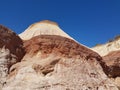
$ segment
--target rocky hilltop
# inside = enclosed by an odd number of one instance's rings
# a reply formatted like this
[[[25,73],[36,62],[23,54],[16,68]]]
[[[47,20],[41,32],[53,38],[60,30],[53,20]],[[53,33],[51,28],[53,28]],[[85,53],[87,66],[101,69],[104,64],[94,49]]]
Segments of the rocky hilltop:
[[[22,33],[18,35],[24,40],[28,40],[32,38],[33,37],[40,35],[57,35],[65,37],[72,39],[72,37],[71,37],[62,30],[60,29],[59,25],[55,22],[47,20],[43,20],[43,21],[38,22],[31,25]]]
[[[115,39],[111,40],[107,43],[98,45],[92,48],[92,50],[96,51],[98,53],[102,56],[104,56],[113,51],[115,51],[120,50],[120,36],[116,36]]]
[[[2,86],[6,84],[6,80],[9,73],[10,67],[14,64],[21,61],[21,60],[25,53],[23,47],[23,43],[22,41],[14,32],[7,28],[1,25],[0,26],[0,88],[2,88]]]
[[[112,78],[113,82],[120,88],[120,36],[116,36],[113,40],[109,41],[109,42],[102,45],[99,45],[92,48],[92,49],[101,55],[103,59],[102,61],[105,62],[105,63],[108,68],[108,69],[105,70],[105,71],[108,76],[108,77]]]
[[[4,84],[1,85],[2,90],[118,90],[117,86],[108,77],[105,73],[108,68],[107,66],[100,55],[88,48],[78,43],[65,33],[59,29],[56,23],[48,21],[42,21],[42,23],[37,23],[37,28],[36,30],[36,25],[34,24],[31,26],[21,34],[20,35],[21,39],[15,34],[14,34],[19,40],[15,42],[13,39],[14,44],[13,46],[16,52],[17,49],[14,45],[18,45],[20,53],[22,52],[21,56],[17,56],[17,52],[12,53],[12,50],[8,48],[9,52],[20,58],[14,59],[17,60],[16,62],[11,64],[9,68],[7,66],[6,68],[10,72],[6,73],[6,78]],[[5,61],[9,62],[12,60],[10,59],[6,59],[6,58],[2,60]],[[57,26],[57,29],[53,30],[55,29],[51,25]],[[33,32],[38,32],[36,31],[41,32],[38,34]],[[0,40],[3,40],[0,36]],[[20,39],[21,43],[18,43]],[[4,41],[7,43],[7,40]],[[50,23],[50,27],[48,27],[49,25]],[[5,29],[7,28],[3,28],[3,30]],[[5,65],[3,64],[1,63],[1,65]],[[1,79],[4,77],[0,77]],[[43,26],[45,27],[40,27]],[[48,31],[43,31],[46,30]]]

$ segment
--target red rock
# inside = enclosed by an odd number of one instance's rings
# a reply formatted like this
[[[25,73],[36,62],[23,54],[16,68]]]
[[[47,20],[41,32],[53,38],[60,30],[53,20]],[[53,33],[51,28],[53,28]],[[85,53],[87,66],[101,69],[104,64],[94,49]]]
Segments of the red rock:
[[[37,36],[29,40],[25,41],[24,42],[24,47],[27,54],[31,54],[33,55],[37,53],[39,51],[41,51],[42,55],[45,55],[54,54],[69,58],[86,58],[84,59],[96,58],[101,59],[101,58],[98,54],[87,48],[81,45],[70,39],[63,37],[55,35],[39,35],[41,36]]]
[[[16,57],[18,61],[20,61],[24,55],[23,43],[21,39],[20,40],[19,36],[9,29],[1,25],[0,26],[0,48],[6,47],[5,48],[10,50],[10,53],[15,55],[18,57]]]
[[[37,36],[27,41],[24,41],[24,46],[26,53],[22,61],[12,66],[11,69],[10,75],[8,81],[8,85],[2,90],[21,90],[25,89],[32,90],[36,89],[39,90],[118,90],[116,86],[110,81],[103,71],[101,65],[103,65],[102,58],[96,53],[88,48],[85,47],[81,45],[70,39],[64,37],[53,35],[40,35],[42,36]]]
[[[119,51],[114,51],[103,57],[104,60],[103,60],[109,68],[106,72],[108,75],[109,76],[115,78],[116,77],[120,77],[120,51],[118,50]]]
[[[18,62],[20,62],[20,61],[23,57],[25,53],[24,54],[23,44],[22,40],[12,31],[5,27],[1,25],[0,26],[0,87],[6,83],[6,78],[9,72],[10,67],[14,64]],[[0,89],[1,90],[1,87]]]

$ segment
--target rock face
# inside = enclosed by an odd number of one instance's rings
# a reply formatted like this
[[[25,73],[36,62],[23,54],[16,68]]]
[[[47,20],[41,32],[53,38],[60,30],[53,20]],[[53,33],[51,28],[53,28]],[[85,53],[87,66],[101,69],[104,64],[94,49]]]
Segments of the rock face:
[[[103,58],[104,61],[109,68],[108,74],[112,77],[114,78],[119,76],[120,78],[120,51],[116,51],[112,52],[105,56]]]
[[[109,76],[108,77],[112,78],[113,82],[120,88],[120,36],[117,36],[114,40],[105,44],[96,46],[96,47],[91,48],[98,53],[102,56],[103,56],[103,60],[102,61],[106,63],[104,64],[108,66],[104,66],[108,68],[103,70],[106,72],[105,73]]]
[[[116,37],[115,40],[109,42],[105,44],[99,45],[96,46],[91,49],[95,51],[98,53],[102,56],[104,56],[113,51],[120,50],[120,37]]]
[[[55,35],[40,35],[42,36],[37,36],[29,40],[25,41],[24,42],[24,46],[26,53],[22,61],[16,64],[11,67],[10,72],[7,83],[7,86],[4,87],[3,90],[118,90],[117,88],[104,73],[102,68],[101,65],[103,64],[101,60],[103,59],[98,55],[98,54],[87,48],[81,45],[70,39],[63,37]]]
[[[22,40],[13,32],[7,28],[1,25],[0,26],[0,82],[1,88],[6,82],[6,78],[9,72],[10,67],[14,64],[20,61],[24,55],[24,51],[22,46],[23,46]]]
[[[46,21],[39,22],[32,25],[19,36],[23,39],[23,41],[13,32],[10,30],[2,26],[0,26],[0,76],[0,90],[118,90],[118,89],[103,71],[107,71],[108,67],[106,65],[104,61],[103,63],[102,57],[95,52],[88,48],[80,44],[79,44],[75,41],[68,35],[61,30],[55,22],[48,21],[44,20]],[[119,78],[115,80],[119,83]]]
[[[19,35],[23,40],[28,40],[32,38],[33,37],[40,35],[57,35],[69,38],[73,39],[70,37],[70,36],[60,29],[57,23],[47,20],[42,20],[44,21],[38,22],[29,26],[24,32]]]
[[[116,51],[114,51],[103,57],[103,62],[105,62],[108,67],[108,69],[106,69],[106,73],[110,78],[114,78],[112,79],[115,84],[120,88],[120,50]]]
[[[103,58],[103,62],[105,62],[105,63],[109,68],[110,69],[106,69],[106,74],[109,76],[114,78],[119,76],[120,78],[120,36],[117,36],[115,39],[110,42],[106,43],[107,44],[99,45],[97,46],[92,48],[93,50],[100,54]]]

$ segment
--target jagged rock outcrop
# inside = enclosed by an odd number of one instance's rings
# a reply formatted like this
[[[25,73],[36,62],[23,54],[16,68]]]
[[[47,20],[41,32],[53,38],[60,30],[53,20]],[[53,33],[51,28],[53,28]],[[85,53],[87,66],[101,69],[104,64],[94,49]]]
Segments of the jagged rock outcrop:
[[[10,74],[7,82],[7,86],[4,87],[3,90],[118,90],[117,88],[104,73],[102,68],[101,65],[103,64],[101,60],[103,59],[98,55],[98,54],[87,48],[81,45],[70,39],[63,37],[55,35],[40,35],[42,36],[37,36],[29,40],[25,41],[24,42],[24,46],[26,53],[22,61],[16,64],[11,67]]]
[[[32,38],[33,37],[40,35],[57,35],[65,37],[72,39],[72,37],[71,37],[62,30],[61,30],[56,22],[51,21],[47,20],[43,20],[43,21],[38,22],[31,25],[22,33],[18,35],[24,40],[28,40]]]
[[[0,85],[1,89],[4,84],[5,86],[6,81],[6,78],[9,72],[10,67],[14,64],[20,61],[24,55],[23,44],[21,39],[13,32],[7,28],[1,25],[0,26]]]

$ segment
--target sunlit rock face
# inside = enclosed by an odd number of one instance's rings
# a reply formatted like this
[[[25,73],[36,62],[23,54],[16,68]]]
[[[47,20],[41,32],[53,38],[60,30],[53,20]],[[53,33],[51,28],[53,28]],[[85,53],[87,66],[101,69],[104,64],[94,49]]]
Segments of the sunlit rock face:
[[[92,50],[93,50],[98,53],[102,56],[104,56],[111,52],[115,51],[120,50],[120,37],[117,37],[115,40],[111,41],[107,42],[109,43],[98,45],[92,48]]]
[[[105,64],[107,68],[106,70],[105,68],[105,72],[108,76],[108,77],[112,79],[115,84],[120,88],[120,82],[119,84],[120,80],[120,36],[116,36],[113,40],[108,42],[108,43],[100,45],[98,45],[92,48],[92,49],[101,55],[103,59],[102,61],[106,63]]]
[[[53,35],[40,35],[42,36],[37,36],[31,39],[24,42],[24,46],[26,53],[21,62],[18,63],[12,66],[10,70],[9,78],[7,82],[7,86],[4,87],[3,90],[118,90],[116,86],[112,83],[104,73],[102,68],[101,65],[103,64],[101,60],[103,59],[99,56],[99,55],[88,48],[85,47],[81,45],[70,39],[64,37]]]
[[[22,46],[23,46],[22,40],[13,32],[7,28],[1,25],[0,26],[0,86],[1,84],[0,88],[1,87],[6,84],[6,78],[8,75],[10,67],[14,64],[20,61],[22,58],[24,54],[24,50]]]
[[[78,43],[68,35],[60,29],[56,23],[51,21],[46,20],[31,25],[30,27],[21,34],[20,33],[20,38],[13,32],[10,30],[2,26],[1,30],[0,45],[0,66],[2,67],[0,72],[1,72],[0,76],[1,84],[1,90],[118,90],[118,89],[115,85],[107,76],[104,72],[108,69],[107,65],[103,61],[102,57],[95,52],[83,45]],[[118,83],[118,78],[117,81]]]
[[[59,25],[55,22],[47,20],[43,20],[43,21],[38,22],[31,25],[22,33],[18,35],[24,40],[28,40],[32,38],[33,37],[40,35],[57,35],[69,38],[73,39],[71,38],[73,37],[71,37],[62,30],[60,29]]]

